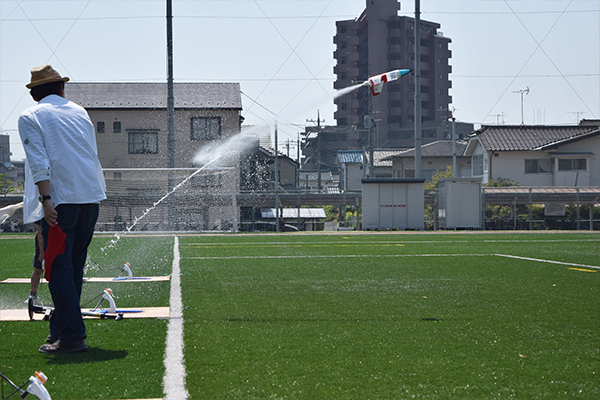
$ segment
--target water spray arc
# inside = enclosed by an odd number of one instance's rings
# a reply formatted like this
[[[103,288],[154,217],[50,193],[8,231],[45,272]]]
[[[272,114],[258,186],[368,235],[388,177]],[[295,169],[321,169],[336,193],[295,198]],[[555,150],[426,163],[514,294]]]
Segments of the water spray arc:
[[[213,163],[223,156],[219,153],[213,158],[203,166],[195,171],[177,185],[172,188],[171,190],[158,200],[150,207],[140,216],[135,218],[131,224],[123,231],[121,233],[130,233],[134,227],[138,224],[138,222],[148,215],[151,212],[159,205],[163,202],[173,193],[188,182],[192,178],[207,168]],[[99,249],[104,253],[108,248],[113,248],[120,239],[120,232],[116,232],[114,237],[108,244],[108,245]]]

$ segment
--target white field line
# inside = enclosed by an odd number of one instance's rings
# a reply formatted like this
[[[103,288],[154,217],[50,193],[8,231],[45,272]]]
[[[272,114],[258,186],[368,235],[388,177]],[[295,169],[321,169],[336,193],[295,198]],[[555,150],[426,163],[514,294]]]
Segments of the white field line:
[[[248,259],[296,259],[309,258],[313,259],[320,258],[389,258],[412,257],[453,257],[476,256],[492,256],[489,254],[398,254],[394,255],[310,255],[288,256],[264,256],[260,255],[252,256],[218,257],[185,257],[182,259],[199,260],[225,260]]]
[[[313,259],[340,258],[397,258],[420,257],[494,257],[492,256],[518,259],[530,261],[542,262],[561,265],[596,269],[600,269],[600,266],[595,266],[557,261],[531,258],[525,257],[501,254],[396,254],[392,255],[308,255],[286,256],[266,256],[258,255],[254,256],[214,257],[184,257],[184,259],[195,260],[228,260],[251,259],[304,259],[308,258]]]
[[[165,375],[163,381],[165,400],[184,400],[188,398],[189,394],[185,387],[186,374],[183,355],[183,328],[182,303],[180,279],[180,258],[178,237],[174,236],[174,254],[171,280],[170,303],[170,315],[167,332],[165,358],[164,360],[165,370]]]
[[[465,240],[441,240],[419,241],[355,241],[349,240],[347,241],[342,241],[320,242],[316,245],[323,246],[345,244],[370,245],[381,244],[393,244],[397,245],[420,244],[439,244],[462,243],[473,243],[473,241]],[[191,247],[216,247],[239,246],[259,247],[272,246],[287,246],[291,245],[298,246],[310,246],[316,244],[295,241],[296,242],[260,242],[256,243],[242,242],[220,243],[189,243],[184,245]],[[560,239],[554,240],[551,239],[545,240],[482,240],[481,243],[552,243],[575,242],[600,242],[600,239],[564,240]]]
[[[540,262],[547,263],[563,265],[569,266],[580,267],[595,269],[600,269],[600,266],[594,266],[582,264],[570,263],[559,261],[548,260],[517,256],[511,255],[499,254],[495,254],[496,256],[523,260]]]

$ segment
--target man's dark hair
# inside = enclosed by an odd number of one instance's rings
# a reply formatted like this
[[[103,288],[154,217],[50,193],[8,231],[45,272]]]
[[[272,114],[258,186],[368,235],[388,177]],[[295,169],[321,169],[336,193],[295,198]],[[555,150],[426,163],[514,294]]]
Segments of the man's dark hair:
[[[52,94],[59,95],[61,90],[64,86],[64,82],[60,81],[48,83],[31,88],[30,92],[31,96],[39,100],[41,100],[45,97]]]

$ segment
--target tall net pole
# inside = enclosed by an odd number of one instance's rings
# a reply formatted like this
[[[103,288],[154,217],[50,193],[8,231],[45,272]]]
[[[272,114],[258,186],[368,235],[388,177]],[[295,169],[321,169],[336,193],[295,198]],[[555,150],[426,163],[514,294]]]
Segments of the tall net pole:
[[[415,122],[415,173],[415,177],[420,178],[422,174],[421,171],[421,156],[422,134],[422,123],[421,84],[421,46],[420,17],[420,0],[415,0]]]

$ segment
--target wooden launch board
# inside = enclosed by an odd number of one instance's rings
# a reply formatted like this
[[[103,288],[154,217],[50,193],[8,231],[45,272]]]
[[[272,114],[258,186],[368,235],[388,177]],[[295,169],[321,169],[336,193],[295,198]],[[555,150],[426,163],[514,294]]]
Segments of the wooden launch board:
[[[86,282],[94,283],[92,282],[101,283],[124,282],[146,282],[169,281],[171,276],[166,275],[164,276],[137,277],[135,277],[132,279],[126,279],[122,277],[117,278],[111,277],[83,277],[84,284]],[[0,283],[13,284],[27,284],[31,282],[30,278],[9,278],[4,280],[0,281]],[[39,283],[48,283],[43,277]]]
[[[170,315],[170,307],[134,307],[131,309],[140,310],[140,312],[125,312],[123,319],[155,318],[167,319]],[[29,321],[28,309],[12,309],[6,310],[0,309],[0,321]],[[43,314],[34,314],[34,320],[43,320],[44,316]],[[97,319],[97,317],[84,316],[84,319]],[[82,309],[85,311],[89,311],[89,309]]]

